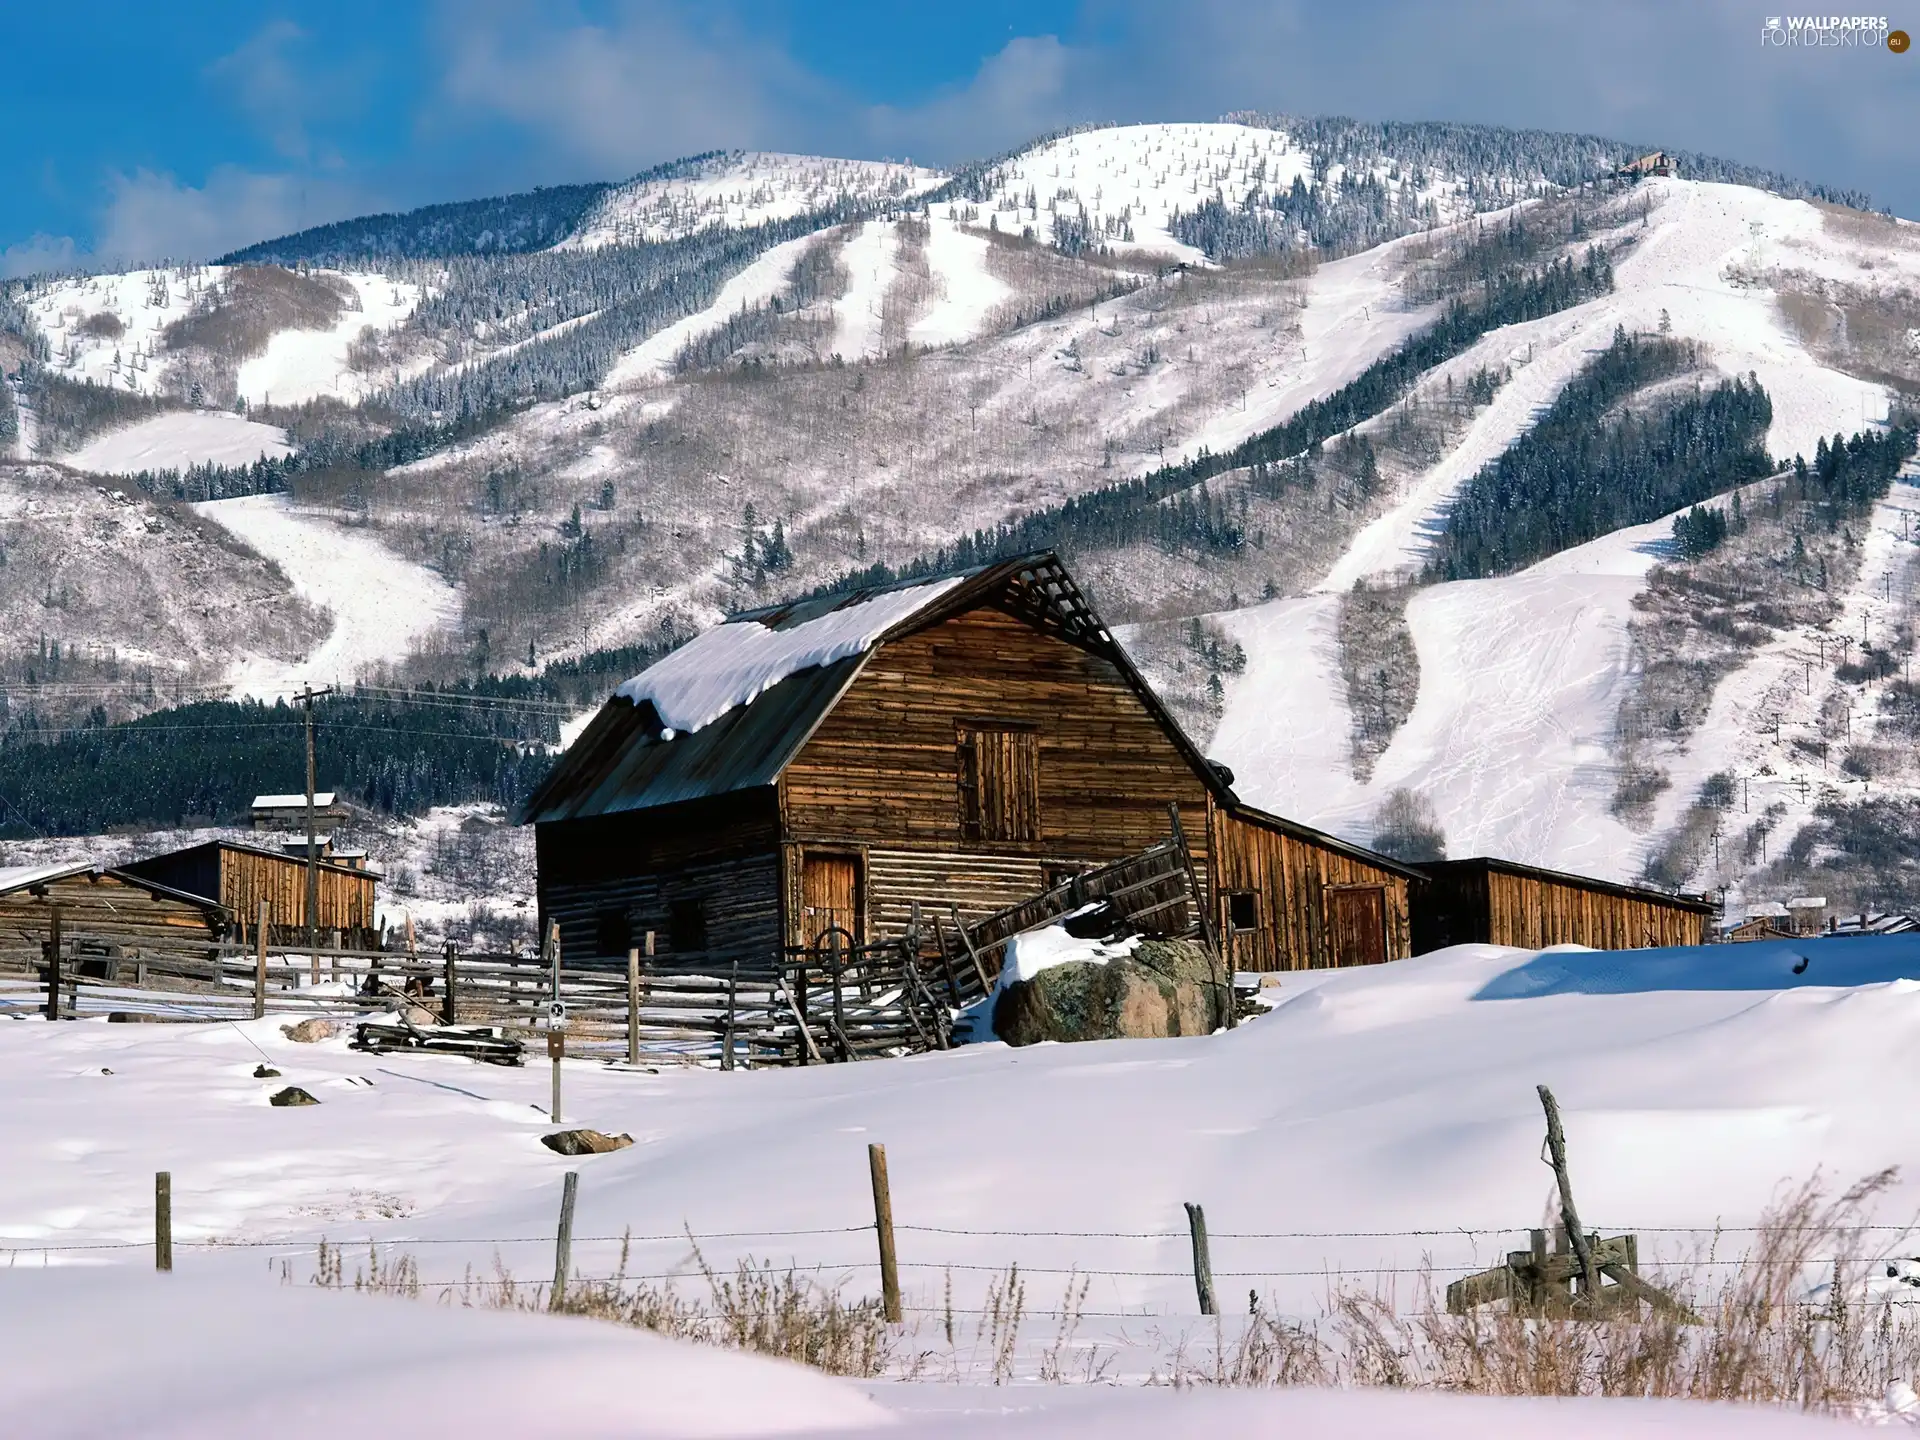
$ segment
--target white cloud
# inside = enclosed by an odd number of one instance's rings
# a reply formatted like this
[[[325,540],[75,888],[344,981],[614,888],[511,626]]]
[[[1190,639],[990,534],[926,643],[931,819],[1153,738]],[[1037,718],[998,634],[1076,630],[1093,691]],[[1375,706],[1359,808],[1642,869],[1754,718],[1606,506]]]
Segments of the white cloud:
[[[366,211],[369,198],[351,186],[296,175],[255,173],[231,166],[215,169],[202,186],[183,185],[172,176],[145,170],[111,177],[109,202],[102,215],[93,252],[96,259],[121,264],[203,260],[262,239]]]
[[[306,37],[303,30],[289,20],[272,21],[234,51],[211,63],[206,75],[230,87],[243,111],[260,127],[280,154],[291,159],[307,159],[311,150],[307,122],[326,87],[317,76],[299,74],[288,55],[288,50]]]
[[[85,259],[72,237],[38,233],[28,239],[0,250],[0,279],[9,279],[38,273],[78,268]]]

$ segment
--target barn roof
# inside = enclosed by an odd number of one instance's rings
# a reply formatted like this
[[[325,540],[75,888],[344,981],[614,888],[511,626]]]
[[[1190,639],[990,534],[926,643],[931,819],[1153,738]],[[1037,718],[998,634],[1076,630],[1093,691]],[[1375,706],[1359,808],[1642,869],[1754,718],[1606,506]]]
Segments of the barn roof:
[[[840,698],[878,645],[985,604],[1112,661],[1200,775],[1223,799],[1231,796],[1225,782],[1183,732],[1139,674],[1054,553],[1039,552],[939,576],[853,590],[737,614],[622,684],[522,809],[523,824],[638,810],[773,784]]]
[[[1717,913],[1719,905],[1705,895],[1671,892],[1541,868],[1495,857],[1483,856],[1421,863],[1421,867],[1432,879],[1476,871],[1495,871],[1561,885],[1707,914]]]
[[[224,908],[210,898],[185,892],[122,868],[98,866],[88,860],[36,866],[0,867],[0,896],[83,875],[104,877],[159,897],[177,900],[209,912],[224,914]]]
[[[149,867],[159,867],[206,850],[226,850],[298,865],[304,869],[307,862],[304,855],[291,856],[282,850],[225,838],[215,838],[191,845],[141,858],[118,868],[121,872],[140,875]],[[316,857],[315,863],[318,868],[361,878],[382,878],[379,872],[346,865],[325,857]]]
[[[1233,798],[1225,806],[1229,814],[1244,821],[1264,827],[1413,881],[1425,880],[1427,876],[1422,869],[1328,833],[1265,811]]]

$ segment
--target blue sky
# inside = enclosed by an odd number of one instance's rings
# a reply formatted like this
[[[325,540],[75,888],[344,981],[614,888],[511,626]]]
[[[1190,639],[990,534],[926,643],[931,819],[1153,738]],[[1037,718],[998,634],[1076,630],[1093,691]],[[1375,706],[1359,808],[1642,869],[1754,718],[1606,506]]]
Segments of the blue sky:
[[[948,161],[1000,149],[1064,122],[1210,118],[1239,107],[1584,130],[1714,153],[1872,192],[1877,202],[1920,218],[1920,52],[1781,52],[1758,44],[1771,0],[1450,0],[1044,0],[885,4],[867,0],[464,0],[251,4],[220,0],[0,0],[0,53],[9,57],[0,97],[0,274],[86,259],[191,258],[349,214],[583,179],[616,179],[659,160],[707,148],[743,146]],[[1920,33],[1920,0],[1892,21]]]

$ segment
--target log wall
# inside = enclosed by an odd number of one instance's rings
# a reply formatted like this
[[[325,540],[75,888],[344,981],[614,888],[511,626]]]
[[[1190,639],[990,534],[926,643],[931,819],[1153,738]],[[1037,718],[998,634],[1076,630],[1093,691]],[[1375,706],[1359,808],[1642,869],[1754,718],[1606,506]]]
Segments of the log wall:
[[[549,918],[560,922],[562,954],[567,964],[625,966],[627,945],[639,945],[646,930],[655,931],[657,968],[697,967],[717,956],[756,956],[770,963],[782,942],[782,894],[775,796],[766,789],[603,817],[541,823],[535,830],[541,934]],[[706,934],[705,947],[675,947],[674,904],[698,905]],[[627,943],[603,946],[603,917],[622,916]]]
[[[1113,662],[984,607],[883,645],[788,767],[780,784],[782,830],[788,842],[868,846],[948,857],[946,872],[960,888],[937,891],[979,911],[991,910],[1044,884],[1044,866],[1063,857],[1086,863],[1133,854],[1168,836],[1168,802],[1180,804],[1199,866],[1205,868],[1207,787]],[[961,789],[964,739],[982,727],[1034,736],[1038,808],[1030,839],[964,838],[969,814]],[[889,879],[878,883],[870,914],[899,924]]]

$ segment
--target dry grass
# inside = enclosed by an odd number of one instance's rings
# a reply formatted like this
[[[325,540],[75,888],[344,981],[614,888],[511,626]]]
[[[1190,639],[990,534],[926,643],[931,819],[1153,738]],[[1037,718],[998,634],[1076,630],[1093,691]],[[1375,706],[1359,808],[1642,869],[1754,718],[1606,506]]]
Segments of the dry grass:
[[[1920,1364],[1920,1330],[1900,1305],[1870,1293],[1869,1206],[1895,1178],[1889,1170],[1832,1197],[1818,1178],[1791,1192],[1763,1218],[1745,1255],[1723,1260],[1711,1244],[1669,1289],[1680,1310],[1612,1306],[1594,1315],[1578,1307],[1537,1317],[1495,1304],[1464,1315],[1448,1315],[1430,1274],[1409,1309],[1378,1292],[1335,1285],[1317,1318],[1280,1317],[1252,1296],[1247,1316],[1212,1321],[1211,1335],[1155,1331],[1146,1383],[1172,1386],[1394,1388],[1509,1396],[1664,1398],[1765,1405],[1870,1419],[1891,1385],[1911,1382]],[[1089,1277],[1070,1276],[1045,1345],[1022,1345],[1029,1312],[1026,1282],[1017,1265],[992,1279],[970,1327],[955,1309],[950,1274],[943,1307],[929,1321],[890,1327],[876,1299],[853,1300],[799,1271],[743,1260],[728,1277],[717,1273],[694,1251],[705,1294],[628,1278],[625,1254],[615,1276],[572,1281],[556,1306],[546,1286],[520,1284],[504,1271],[437,1289],[440,1304],[584,1315],[692,1341],[791,1359],[838,1375],[1001,1384],[1030,1379],[1053,1384],[1111,1382],[1123,1347],[1078,1342]],[[322,1244],[314,1285],[423,1298],[428,1292],[411,1257],[370,1255],[349,1284],[342,1251]],[[930,1347],[913,1344],[929,1329]]]

